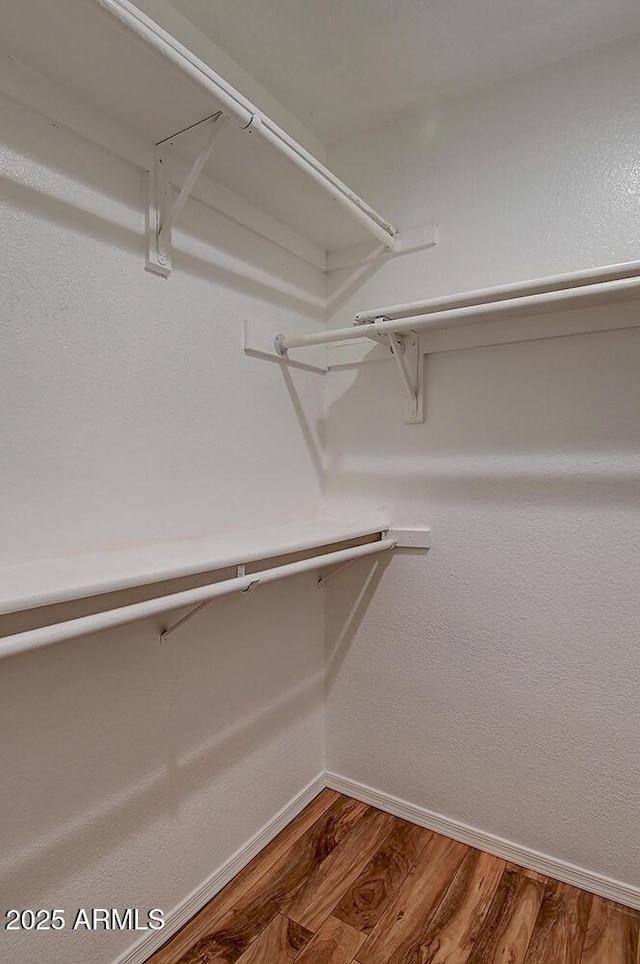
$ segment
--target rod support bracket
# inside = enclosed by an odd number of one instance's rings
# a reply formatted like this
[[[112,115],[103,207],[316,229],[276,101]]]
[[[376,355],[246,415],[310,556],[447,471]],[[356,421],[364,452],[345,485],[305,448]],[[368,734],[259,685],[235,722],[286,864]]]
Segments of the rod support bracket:
[[[417,332],[411,331],[405,334],[400,334],[393,332],[387,334],[388,343],[402,381],[405,397],[404,420],[406,424],[418,424],[424,422],[424,367],[420,350],[419,336]],[[376,323],[386,319],[376,319]]]
[[[288,350],[285,343],[285,333],[277,333],[274,338],[274,349],[276,353],[279,357],[285,358],[288,354]]]
[[[167,148],[172,146],[177,138],[191,128],[170,137],[156,145],[153,168],[148,173],[148,191],[146,215],[146,238],[147,244],[145,269],[162,277],[168,277],[172,269],[172,230],[178,217],[182,211],[212,151],[215,140],[228,118],[221,112],[193,126],[197,127],[205,123],[209,124],[208,137],[184,178],[183,183],[176,193],[167,175],[165,160]]]
[[[242,129],[248,133],[252,133],[256,131],[259,131],[262,125],[262,119],[260,114],[256,112],[252,116],[248,124]]]

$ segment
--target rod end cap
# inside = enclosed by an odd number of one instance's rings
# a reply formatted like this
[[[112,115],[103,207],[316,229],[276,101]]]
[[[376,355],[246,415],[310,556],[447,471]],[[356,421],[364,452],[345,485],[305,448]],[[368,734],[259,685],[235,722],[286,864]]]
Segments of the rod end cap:
[[[286,357],[288,353],[288,350],[285,344],[285,336],[282,332],[275,335],[274,342],[274,347],[276,354],[280,357]]]

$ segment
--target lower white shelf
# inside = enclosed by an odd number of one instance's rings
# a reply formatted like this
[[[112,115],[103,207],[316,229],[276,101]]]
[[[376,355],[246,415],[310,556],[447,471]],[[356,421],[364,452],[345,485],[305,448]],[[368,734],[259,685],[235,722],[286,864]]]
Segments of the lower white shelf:
[[[397,542],[387,536],[333,551],[323,552],[300,560],[247,573],[244,564],[238,566],[236,576],[194,588],[176,592],[135,603],[25,631],[0,638],[0,658],[15,655],[46,646],[186,607],[191,607],[188,613],[160,632],[160,638],[163,642],[204,606],[216,598],[227,594],[250,591],[257,586],[303,573],[330,567],[342,567],[357,559],[388,551],[396,547]]]
[[[0,567],[0,615],[22,611],[236,566],[350,541],[389,530],[389,521],[380,518],[353,522],[331,519],[325,519],[236,531],[206,538],[169,543],[155,543],[97,553],[49,559]]]
[[[0,658],[10,656],[188,607],[188,612],[159,631],[163,642],[204,606],[222,595],[249,592],[257,586],[304,573],[331,570],[319,583],[319,587],[353,561],[399,548],[426,549],[430,546],[430,528],[392,529],[387,521],[380,519],[357,523],[326,519],[226,534],[214,539],[169,543],[0,567],[0,616],[82,598],[103,596],[114,591],[160,583],[180,577],[218,573],[218,578],[208,576],[204,585],[170,591],[138,602],[98,609],[90,614],[45,625],[0,637]],[[234,568],[236,574],[220,579],[223,571]]]

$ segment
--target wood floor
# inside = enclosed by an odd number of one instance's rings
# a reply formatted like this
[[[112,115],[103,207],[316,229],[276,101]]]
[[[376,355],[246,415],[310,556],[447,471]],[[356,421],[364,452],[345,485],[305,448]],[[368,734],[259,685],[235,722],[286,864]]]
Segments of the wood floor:
[[[325,790],[215,898],[152,958],[148,964],[419,964],[640,964],[639,934],[640,914],[401,820],[330,790]]]

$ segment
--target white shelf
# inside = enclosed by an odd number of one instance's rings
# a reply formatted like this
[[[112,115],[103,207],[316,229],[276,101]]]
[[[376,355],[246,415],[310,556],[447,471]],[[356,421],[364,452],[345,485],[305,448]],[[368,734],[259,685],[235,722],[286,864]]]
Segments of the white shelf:
[[[328,170],[199,59],[126,0],[18,0],[3,10],[0,44],[7,56],[33,69],[61,91],[80,98],[95,111],[155,145],[221,111],[232,117],[202,173],[327,252],[367,241],[380,245],[372,233],[383,231],[386,242],[393,241],[394,229]],[[172,148],[190,163],[197,154],[206,124],[182,135]],[[248,134],[247,124],[255,129]]]
[[[358,522],[325,519],[235,532],[205,539],[170,543],[157,543],[98,553],[57,558],[0,567],[0,615],[198,574],[347,542],[386,531],[389,527],[389,522],[381,519]]]

